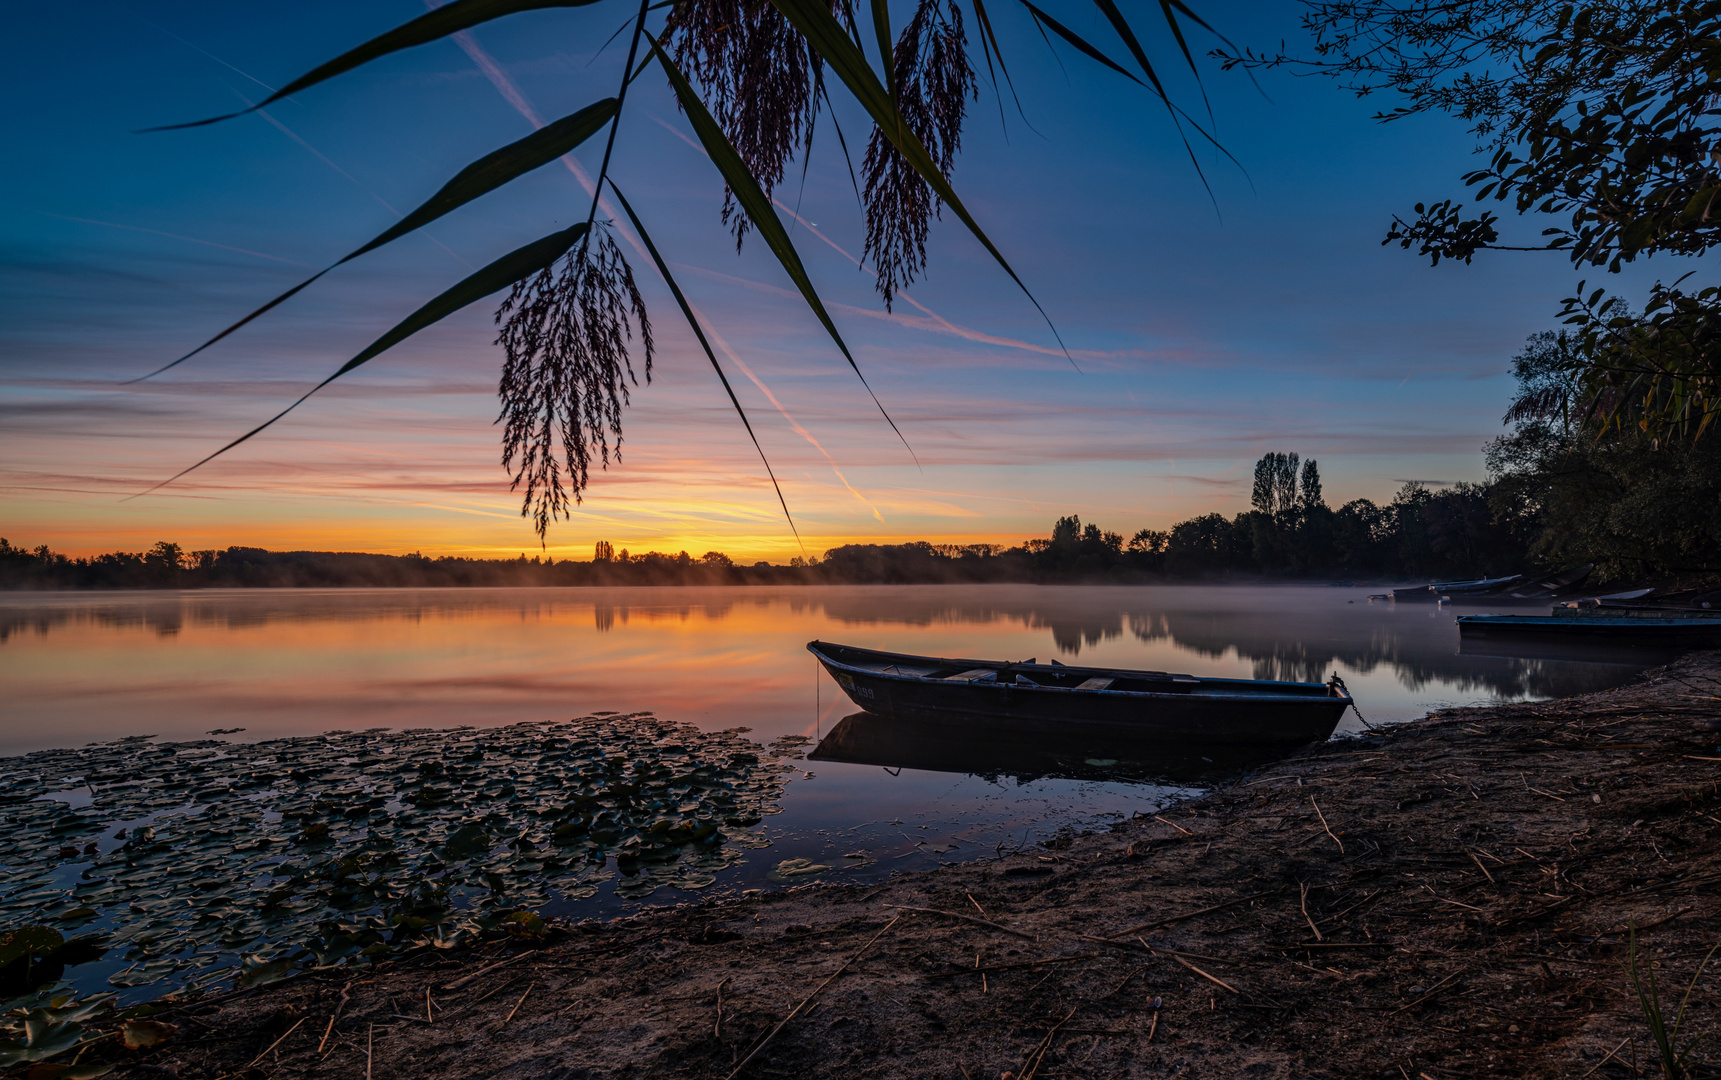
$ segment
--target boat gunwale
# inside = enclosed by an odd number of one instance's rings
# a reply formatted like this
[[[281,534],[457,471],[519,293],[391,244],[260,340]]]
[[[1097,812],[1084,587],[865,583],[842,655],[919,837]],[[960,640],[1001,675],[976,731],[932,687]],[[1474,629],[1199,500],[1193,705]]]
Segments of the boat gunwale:
[[[1278,680],[1248,680],[1186,676],[1197,684],[1183,691],[1154,691],[1120,690],[1010,683],[978,683],[985,686],[1004,687],[1023,692],[1044,691],[1135,699],[1157,699],[1268,702],[1353,701],[1350,694],[1325,683]],[[897,659],[941,662],[940,666],[970,665],[976,667],[1054,671],[1068,673],[1092,673],[1117,677],[1164,675],[1171,677],[1174,673],[1137,670],[1078,667],[1063,665],[1004,663],[972,659],[935,657],[916,654],[898,654],[815,640],[806,647],[828,670],[833,666],[864,677],[930,686],[959,686],[944,679],[871,670],[836,659],[823,650],[833,648]],[[1321,689],[1324,693],[1211,692],[1199,688],[1211,684],[1238,686],[1280,686]]]

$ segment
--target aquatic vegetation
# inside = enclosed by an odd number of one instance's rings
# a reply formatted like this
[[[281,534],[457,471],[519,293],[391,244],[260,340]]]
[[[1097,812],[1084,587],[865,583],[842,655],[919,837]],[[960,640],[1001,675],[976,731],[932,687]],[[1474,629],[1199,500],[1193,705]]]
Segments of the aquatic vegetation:
[[[100,956],[129,963],[106,980],[116,988],[206,985],[236,973],[244,984],[272,981],[299,968],[378,958],[408,949],[458,947],[486,933],[542,934],[543,922],[531,912],[556,900],[590,898],[606,880],[625,898],[641,898],[664,886],[700,889],[765,841],[751,831],[778,808],[784,769],[737,730],[709,733],[640,713],[484,729],[341,732],[244,744],[215,741],[153,743],[146,737],[0,759],[0,825],[8,839],[0,863],[0,927],[42,926],[50,934],[82,932],[74,960],[47,951],[13,993],[56,981],[65,964]]]

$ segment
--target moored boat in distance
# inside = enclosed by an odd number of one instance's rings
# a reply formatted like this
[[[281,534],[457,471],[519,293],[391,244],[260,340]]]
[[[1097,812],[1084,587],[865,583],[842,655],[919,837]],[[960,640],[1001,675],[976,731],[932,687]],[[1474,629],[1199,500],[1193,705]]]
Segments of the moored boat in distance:
[[[1017,662],[946,658],[890,653],[815,641],[806,646],[859,707],[878,714],[929,721],[985,718],[994,731],[1024,734],[1082,731],[1137,740],[1244,746],[1295,746],[1328,739],[1353,700],[1336,676],[1331,683],[1199,678],[1186,674]]]
[[[1554,608],[1551,614],[1543,616],[1496,614],[1463,615],[1457,618],[1461,639],[1495,639],[1528,638],[1606,641],[1612,643],[1688,647],[1721,646],[1721,612],[1648,608],[1617,608],[1573,605]]]

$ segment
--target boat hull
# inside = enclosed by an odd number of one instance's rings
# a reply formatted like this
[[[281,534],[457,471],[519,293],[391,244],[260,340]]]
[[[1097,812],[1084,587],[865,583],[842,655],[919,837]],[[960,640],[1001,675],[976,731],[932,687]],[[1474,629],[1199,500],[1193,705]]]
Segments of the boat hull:
[[[1164,692],[1089,690],[1008,682],[963,682],[888,673],[878,668],[900,664],[957,668],[996,668],[1032,678],[1145,674],[890,654],[813,642],[808,647],[855,704],[873,713],[932,722],[984,718],[992,730],[1013,735],[1085,733],[1102,737],[1205,745],[1296,746],[1329,738],[1352,700],[1320,684],[1187,679]]]
[[[1554,639],[1657,646],[1698,647],[1721,645],[1721,618],[1698,618],[1688,617],[1654,618],[1650,617],[1473,615],[1457,618],[1461,639]]]

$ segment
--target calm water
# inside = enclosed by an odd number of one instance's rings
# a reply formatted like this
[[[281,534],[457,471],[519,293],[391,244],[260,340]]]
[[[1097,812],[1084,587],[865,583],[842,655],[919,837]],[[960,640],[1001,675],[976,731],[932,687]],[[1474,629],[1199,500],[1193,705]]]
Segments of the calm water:
[[[835,865],[831,877],[866,878],[961,858],[1158,808],[1195,787],[1199,779],[1166,763],[1114,761],[1093,748],[1025,753],[956,739],[927,747],[860,716],[803,648],[813,638],[904,652],[1148,668],[1214,676],[1318,680],[1338,671],[1374,724],[1409,719],[1438,706],[1572,694],[1627,682],[1655,657],[1607,657],[1608,661],[1461,655],[1452,609],[1368,604],[1361,589],[1317,587],[922,587],[740,589],[284,591],[0,595],[0,756],[142,734],[177,741],[237,727],[236,741],[365,728],[485,726],[642,710],[709,730],[745,726],[759,743],[803,735],[814,756],[795,759],[781,814],[769,820],[772,846],[723,879],[720,888],[760,885],[779,859],[806,858]],[[823,755],[812,748],[843,723]]]

